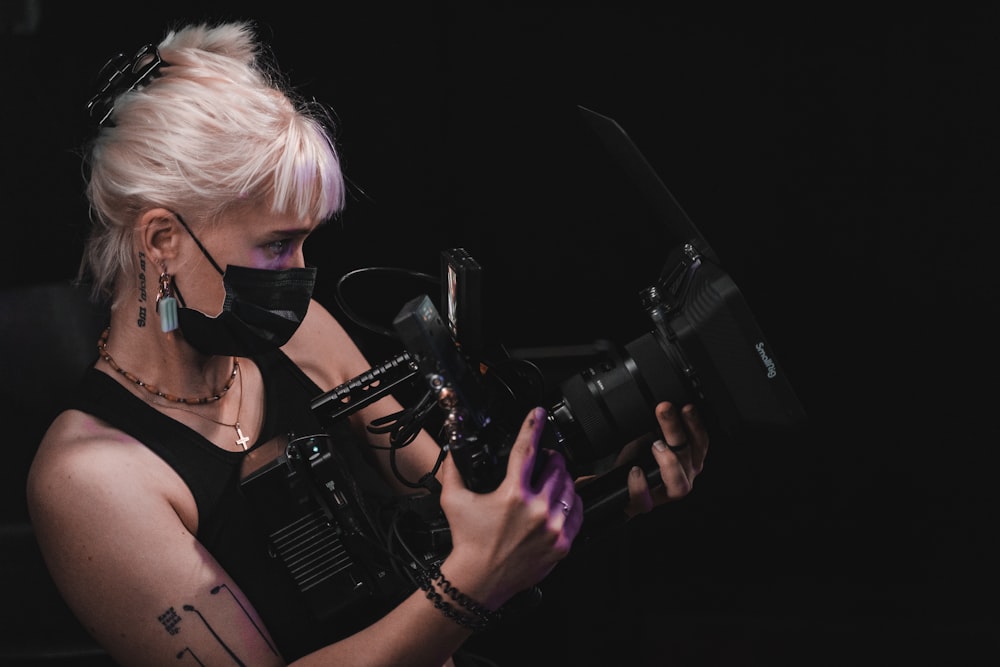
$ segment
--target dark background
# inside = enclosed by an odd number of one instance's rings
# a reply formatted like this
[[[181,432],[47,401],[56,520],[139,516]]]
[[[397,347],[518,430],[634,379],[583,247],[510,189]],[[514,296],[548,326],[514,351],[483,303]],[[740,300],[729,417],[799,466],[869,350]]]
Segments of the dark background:
[[[996,17],[991,14],[833,14],[687,13],[612,3],[323,3],[172,3],[168,6],[41,2],[4,4],[2,44],[3,193],[8,249],[0,279],[9,294],[73,277],[87,226],[79,150],[92,132],[83,110],[97,71],[111,53],[158,41],[173,20],[254,18],[299,91],[334,108],[351,197],[343,218],[309,243],[307,259],[321,268],[317,296],[334,311],[333,282],[352,268],[389,265],[437,275],[440,249],[465,246],[485,269],[484,313],[491,333],[510,347],[585,345],[603,338],[622,345],[650,329],[636,297],[658,274],[672,240],[661,221],[649,216],[578,123],[577,104],[618,120],[716,251],[747,300],[810,416],[807,425],[790,433],[755,428],[737,438],[719,434],[693,496],[571,556],[544,589],[544,604],[506,622],[512,634],[488,633],[477,640],[518,664],[600,665],[913,664],[962,664],[997,650],[993,491],[999,433],[994,414],[995,383],[992,160],[995,145]],[[6,654],[30,657],[88,647],[34,568],[23,564],[23,473],[43,425],[30,410],[9,414],[11,476],[4,493],[12,528],[5,534],[19,544],[4,581],[33,613],[12,613],[2,629]],[[385,323],[421,285],[353,283],[352,306]],[[32,345],[20,310],[1,313],[22,342],[1,352],[6,364],[46,352]],[[392,343],[350,324],[374,362],[397,351]],[[3,379],[15,387],[24,379],[7,366]],[[57,393],[64,378],[35,378]]]

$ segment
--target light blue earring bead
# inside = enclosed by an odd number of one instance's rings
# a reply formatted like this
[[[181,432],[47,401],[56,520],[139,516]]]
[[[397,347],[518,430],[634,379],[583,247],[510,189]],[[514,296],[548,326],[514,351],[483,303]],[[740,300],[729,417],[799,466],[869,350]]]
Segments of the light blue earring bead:
[[[178,327],[177,301],[173,296],[171,286],[173,278],[165,271],[163,271],[158,279],[160,285],[156,300],[156,311],[160,317],[161,331],[167,333],[175,331]]]
[[[161,330],[165,333],[175,331],[178,327],[177,301],[173,296],[168,296],[161,299],[157,304],[157,310],[160,318]]]

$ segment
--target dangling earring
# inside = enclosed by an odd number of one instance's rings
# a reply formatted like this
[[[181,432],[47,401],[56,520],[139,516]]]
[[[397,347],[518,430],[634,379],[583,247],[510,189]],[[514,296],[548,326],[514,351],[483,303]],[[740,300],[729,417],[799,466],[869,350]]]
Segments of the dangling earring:
[[[173,295],[172,288],[172,277],[164,271],[159,278],[159,288],[156,300],[156,311],[160,318],[161,330],[165,333],[172,332],[178,328],[177,302]]]

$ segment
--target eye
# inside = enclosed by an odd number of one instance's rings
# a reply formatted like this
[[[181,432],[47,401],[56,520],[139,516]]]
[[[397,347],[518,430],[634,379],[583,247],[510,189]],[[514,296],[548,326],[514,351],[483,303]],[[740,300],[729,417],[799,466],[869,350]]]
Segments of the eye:
[[[280,256],[286,252],[290,246],[290,242],[287,238],[282,240],[273,241],[265,245],[266,250],[274,256]]]

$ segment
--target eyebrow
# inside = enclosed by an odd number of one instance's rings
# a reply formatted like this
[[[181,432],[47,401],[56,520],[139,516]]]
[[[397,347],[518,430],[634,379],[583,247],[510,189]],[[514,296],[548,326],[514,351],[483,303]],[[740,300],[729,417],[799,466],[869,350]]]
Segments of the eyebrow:
[[[268,237],[279,238],[301,236],[306,236],[313,232],[319,225],[312,225],[307,227],[293,227],[272,230],[266,233]]]

